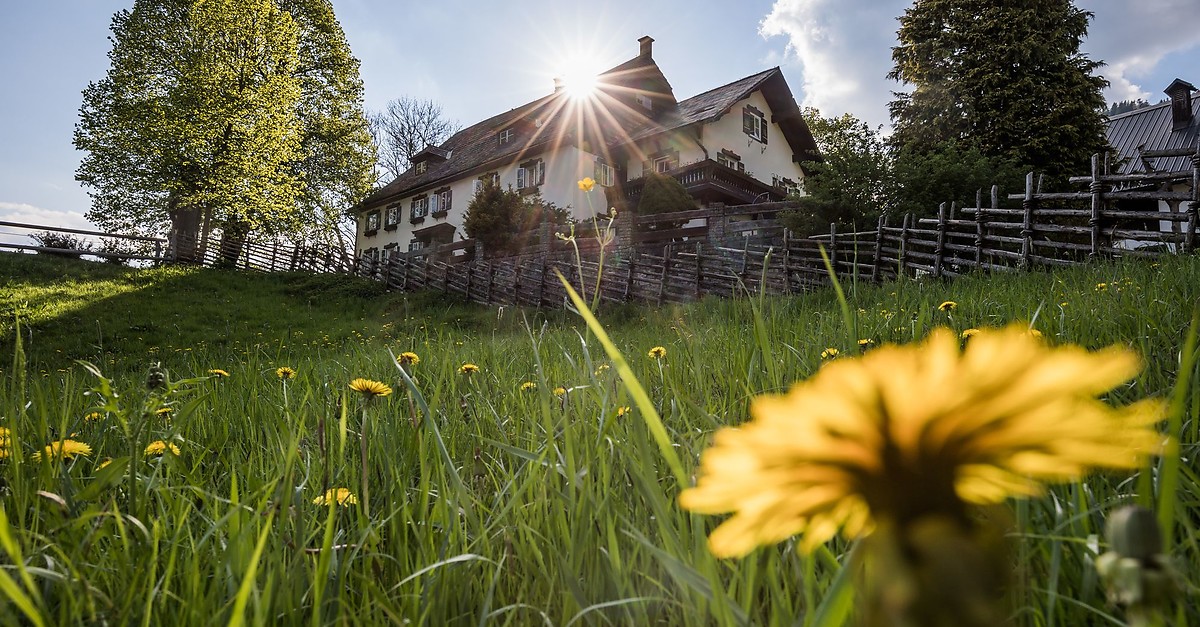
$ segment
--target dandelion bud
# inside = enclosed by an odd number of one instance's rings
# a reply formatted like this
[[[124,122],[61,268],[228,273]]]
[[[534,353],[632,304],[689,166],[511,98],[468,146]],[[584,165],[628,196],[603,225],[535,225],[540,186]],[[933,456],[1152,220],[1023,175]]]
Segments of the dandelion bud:
[[[161,364],[156,363],[155,365],[151,366],[148,372],[146,383],[147,387],[152,390],[161,388],[167,384],[167,373],[161,366]]]
[[[1105,583],[1110,601],[1125,608],[1131,624],[1145,624],[1156,619],[1182,588],[1178,574],[1172,566],[1168,556],[1162,552],[1162,539],[1156,518],[1150,510],[1136,506],[1129,506],[1112,513],[1106,527],[1106,534],[1112,550],[1096,559],[1096,569]]]
[[[1113,551],[1124,557],[1140,560],[1145,560],[1162,552],[1162,538],[1155,515],[1147,509],[1136,506],[1128,506],[1120,509],[1110,515],[1106,528],[1106,535]]]

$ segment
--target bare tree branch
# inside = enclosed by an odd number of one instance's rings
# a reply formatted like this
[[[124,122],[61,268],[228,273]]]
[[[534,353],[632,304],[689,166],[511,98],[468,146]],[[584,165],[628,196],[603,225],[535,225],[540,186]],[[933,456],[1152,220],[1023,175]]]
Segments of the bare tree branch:
[[[420,100],[408,97],[402,97],[389,101],[385,110],[370,113],[369,118],[372,136],[376,144],[378,157],[377,176],[384,183],[399,176],[410,167],[412,157],[429,145],[439,145],[460,129],[460,125],[444,118],[441,105],[431,100]]]

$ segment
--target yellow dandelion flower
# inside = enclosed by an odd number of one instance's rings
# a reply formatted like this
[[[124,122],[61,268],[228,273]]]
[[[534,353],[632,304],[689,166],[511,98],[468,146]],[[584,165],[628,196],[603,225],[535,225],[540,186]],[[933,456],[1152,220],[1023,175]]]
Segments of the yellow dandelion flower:
[[[457,370],[461,374],[468,375],[479,372],[480,368],[476,365],[471,363],[465,363]]]
[[[861,347],[866,348],[874,345],[874,340],[869,338],[862,338],[857,341],[857,344]]]
[[[88,444],[71,439],[65,439],[50,443],[44,449],[44,454],[52,460],[70,460],[77,456],[87,456],[92,453],[92,449]],[[43,454],[42,452],[35,452],[32,459],[39,462]]]
[[[607,364],[600,364],[594,372],[594,376],[599,376],[610,369],[610,366]]]
[[[710,547],[718,556],[737,556],[801,533],[800,548],[809,552],[839,532],[850,538],[868,534],[878,522],[902,527],[934,515],[965,523],[967,504],[995,504],[1010,497],[1042,494],[1044,482],[1074,481],[1094,468],[1138,468],[1142,457],[1157,450],[1162,439],[1153,427],[1166,410],[1163,403],[1151,399],[1115,410],[1094,397],[1133,377],[1141,367],[1138,357],[1120,346],[1090,353],[1077,345],[1053,348],[1033,338],[1020,325],[978,332],[962,351],[953,331],[938,328],[921,344],[883,346],[859,358],[836,360],[785,395],[764,395],[751,402],[752,420],[739,428],[722,428],[702,457],[698,484],[680,495],[682,507],[705,514],[735,513],[710,535]]]
[[[11,445],[11,433],[9,429],[4,427],[0,427],[0,459],[4,459],[8,458],[10,453],[9,448]]]
[[[980,333],[979,329],[975,328],[970,328],[963,330],[960,334],[960,340],[967,340],[971,338]]]
[[[526,381],[520,385],[520,390],[523,392],[527,392],[532,391],[537,389],[536,383],[532,381]]]
[[[208,373],[218,378],[225,378],[231,376],[228,372],[222,369],[209,369]]]
[[[939,310],[945,312],[950,312],[957,308],[958,304],[954,301],[943,301],[938,307]]]
[[[1107,283],[1102,282],[1095,284],[1095,291],[1103,291],[1107,289]]]
[[[156,410],[155,413],[157,415],[161,415],[165,416],[170,414],[173,412],[173,408],[169,407],[163,407]]]
[[[281,367],[277,368],[276,373],[277,377],[282,380],[286,380],[293,379],[296,375],[296,371],[290,367],[286,366]]]
[[[1026,333],[1031,337],[1040,339],[1044,337],[1042,332],[1035,328],[1029,328]]]
[[[590,192],[594,188],[595,182],[591,177],[586,177],[578,181],[578,186],[581,191],[586,192]]]
[[[837,357],[840,351],[834,347],[828,347],[821,352],[820,356],[823,360],[827,359],[831,359]]]
[[[99,420],[103,418],[103,414],[100,412],[90,412],[84,416],[85,422],[90,422]]]
[[[656,359],[662,359],[666,357],[667,352],[665,348],[661,346],[655,346],[649,350],[647,354],[649,358]]]
[[[631,406],[622,406],[617,408],[617,417],[623,417],[631,412]]]
[[[566,395],[568,391],[565,387],[559,386],[553,389],[553,394],[560,397]]]
[[[397,358],[397,363],[404,365],[416,365],[420,363],[420,358],[415,352],[407,351],[400,354]]]
[[[340,506],[347,507],[358,503],[356,496],[347,488],[332,488],[327,491],[313,500],[314,504],[323,506],[332,503],[336,503]]]
[[[349,383],[349,387],[353,390],[361,393],[364,397],[368,399],[390,395],[392,391],[391,387],[383,383],[376,381],[363,378],[355,378]]]
[[[106,458],[100,462],[97,466],[97,470],[103,469],[112,463],[112,458]]]
[[[158,440],[148,444],[143,453],[148,456],[161,456],[169,452],[176,456],[181,454],[179,447],[173,443]]]

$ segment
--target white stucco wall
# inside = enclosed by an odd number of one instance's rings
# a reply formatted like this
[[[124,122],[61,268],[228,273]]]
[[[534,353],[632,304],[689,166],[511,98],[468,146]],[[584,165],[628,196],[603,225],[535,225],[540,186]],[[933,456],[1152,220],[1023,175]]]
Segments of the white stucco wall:
[[[445,223],[453,224],[457,229],[453,240],[457,242],[467,237],[461,226],[468,206],[474,194],[474,181],[488,172],[497,172],[501,186],[516,188],[517,170],[522,163],[540,158],[545,162],[545,179],[539,190],[543,199],[560,207],[570,207],[573,216],[582,220],[607,211],[604,194],[599,185],[588,195],[578,188],[578,180],[592,176],[596,156],[573,146],[567,146],[540,154],[527,155],[518,161],[492,170],[476,172],[456,179],[448,185],[452,191],[452,206],[445,217],[436,219],[427,214],[423,223],[414,225],[410,222],[412,201],[415,196],[431,195],[434,190],[442,188],[443,183],[431,190],[405,196],[400,199],[401,215],[397,228],[391,231],[385,230],[386,210],[394,201],[380,207],[380,227],[375,235],[367,237],[365,216],[359,221],[355,248],[360,256],[364,250],[372,248],[381,250],[393,243],[400,252],[407,252],[414,231],[424,229],[436,224]]]
[[[791,160],[795,151],[788,143],[778,125],[771,122],[772,112],[761,92],[755,91],[747,98],[737,103],[722,117],[714,122],[704,125],[701,135],[701,141],[708,150],[713,160],[723,148],[736,153],[745,165],[746,173],[767,184],[771,184],[773,175],[794,180],[798,185],[803,179],[803,170]],[[769,125],[767,137],[768,141],[765,145],[743,132],[742,121],[743,107],[750,105],[765,113]]]

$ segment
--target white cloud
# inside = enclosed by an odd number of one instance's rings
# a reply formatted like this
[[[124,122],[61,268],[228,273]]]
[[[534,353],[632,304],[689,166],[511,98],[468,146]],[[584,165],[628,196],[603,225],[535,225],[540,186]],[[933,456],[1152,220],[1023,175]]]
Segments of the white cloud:
[[[0,201],[0,221],[13,222],[45,227],[57,227],[87,230],[96,230],[95,226],[88,222],[81,213],[43,208],[26,203],[21,203]],[[4,226],[0,227],[1,241],[13,242],[13,233],[18,237],[31,232],[21,228]]]
[[[1160,84],[1144,84],[1167,55],[1200,47],[1200,29],[1196,28],[1196,0],[1140,0],[1134,4],[1127,0],[1080,0],[1077,6],[1095,14],[1089,26],[1089,35],[1082,48],[1090,57],[1108,63],[1100,71],[1112,84],[1105,94],[1109,100],[1130,100],[1140,98],[1155,102],[1164,97],[1161,92],[1172,76]],[[1200,76],[1177,76],[1196,83]],[[1195,65],[1189,64],[1188,70],[1196,72]]]
[[[895,44],[896,18],[911,3],[901,0],[778,0],[759,26],[763,37],[784,36],[788,38],[787,55],[802,68],[803,105],[817,107],[827,116],[850,112],[873,126],[888,123],[887,104],[901,85],[885,78],[891,67],[891,47]]]

